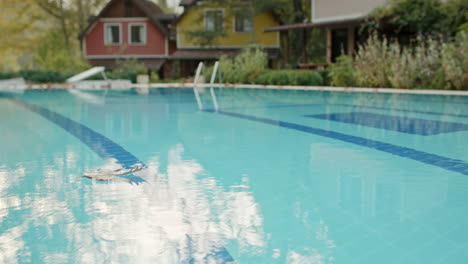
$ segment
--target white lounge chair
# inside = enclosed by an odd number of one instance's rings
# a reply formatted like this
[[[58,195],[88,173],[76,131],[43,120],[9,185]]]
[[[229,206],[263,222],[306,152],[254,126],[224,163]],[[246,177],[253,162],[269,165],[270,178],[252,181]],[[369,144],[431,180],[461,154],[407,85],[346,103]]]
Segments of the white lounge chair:
[[[86,71],[71,77],[65,81],[73,86],[73,88],[84,90],[109,89],[129,89],[133,86],[130,80],[108,80],[105,74],[105,67],[94,67]],[[104,80],[84,80],[99,73],[103,76]]]
[[[19,93],[23,93],[25,88],[26,88],[26,83],[24,79],[22,78],[13,78],[15,79],[0,80],[0,92],[8,92]]]

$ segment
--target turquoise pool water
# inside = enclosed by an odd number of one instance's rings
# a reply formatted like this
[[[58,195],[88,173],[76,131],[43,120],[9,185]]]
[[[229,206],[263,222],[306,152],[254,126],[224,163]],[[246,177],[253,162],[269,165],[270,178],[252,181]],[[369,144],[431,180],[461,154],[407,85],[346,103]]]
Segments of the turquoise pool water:
[[[0,263],[230,263],[424,263],[468,263],[468,97],[444,96],[239,89],[216,90],[220,109],[213,112],[209,92],[202,93],[205,110],[199,112],[192,89],[153,89],[146,97],[133,92],[105,92],[29,91],[22,95],[0,95]],[[96,182],[78,176],[100,168],[108,169],[129,168],[136,164],[144,165],[146,169],[124,177],[132,182]]]

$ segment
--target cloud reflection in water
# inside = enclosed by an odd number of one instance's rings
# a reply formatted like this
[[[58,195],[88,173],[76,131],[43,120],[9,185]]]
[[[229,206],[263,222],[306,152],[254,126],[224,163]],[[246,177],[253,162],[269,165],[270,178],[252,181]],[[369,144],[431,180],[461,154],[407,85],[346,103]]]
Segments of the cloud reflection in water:
[[[93,216],[91,222],[84,225],[76,225],[68,230],[70,238],[77,242],[77,262],[91,261],[96,263],[103,262],[159,263],[177,263],[189,261],[196,263],[206,263],[212,253],[224,246],[227,240],[233,240],[242,249],[246,250],[254,248],[261,250],[265,245],[262,224],[263,220],[258,207],[247,185],[236,186],[226,192],[213,177],[199,177],[205,173],[202,167],[194,160],[183,160],[182,155],[184,150],[181,144],[169,149],[167,172],[163,173],[157,157],[147,162],[149,169],[136,173],[149,182],[138,186],[126,184],[93,184],[86,187],[90,195],[85,195],[85,204],[87,213]]]

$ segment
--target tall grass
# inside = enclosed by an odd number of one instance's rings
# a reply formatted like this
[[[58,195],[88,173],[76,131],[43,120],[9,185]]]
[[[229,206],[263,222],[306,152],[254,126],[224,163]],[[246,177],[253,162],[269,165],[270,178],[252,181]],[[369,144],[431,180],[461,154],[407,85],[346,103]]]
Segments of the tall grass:
[[[449,89],[468,90],[468,40],[468,33],[460,34],[453,42],[444,42],[440,39],[417,37],[412,46],[403,46],[395,41],[390,41],[385,38],[380,38],[375,35],[370,37],[364,44],[360,46],[354,58],[347,57],[339,59],[337,64],[331,67],[330,73],[332,85],[345,86],[343,78],[346,77],[346,83],[352,83],[362,87],[387,87],[413,89]]]

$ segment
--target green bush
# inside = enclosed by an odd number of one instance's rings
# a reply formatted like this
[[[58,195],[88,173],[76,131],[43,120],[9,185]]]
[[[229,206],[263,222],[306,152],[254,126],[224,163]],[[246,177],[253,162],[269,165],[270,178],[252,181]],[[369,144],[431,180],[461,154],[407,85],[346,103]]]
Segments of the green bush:
[[[26,81],[34,83],[60,83],[64,82],[64,81],[73,74],[67,74],[59,72],[52,71],[30,70],[22,70],[18,72],[0,72],[0,79],[20,78],[21,77],[25,79]]]
[[[0,80],[9,79],[18,77],[18,74],[17,73],[9,72],[0,72]]]
[[[327,86],[331,85],[331,77],[330,73],[328,69],[324,70],[320,70],[317,72],[321,75],[323,82],[323,86]]]
[[[53,71],[30,70],[23,70],[18,72],[18,75],[26,80],[26,81],[34,83],[61,83],[65,82],[65,80],[73,74],[67,74],[59,72]]]
[[[73,45],[67,49],[63,41],[62,33],[54,29],[52,29],[46,32],[42,40],[38,43],[33,56],[33,64],[35,69],[43,71],[56,72],[81,72],[91,67],[85,59],[80,56],[78,47]]]
[[[68,73],[70,74],[59,72],[54,71],[32,70],[22,70],[18,72],[0,72],[0,80],[2,79],[19,78],[23,78],[27,81],[33,83],[63,83],[68,78],[74,74]]]
[[[320,73],[314,71],[298,70],[271,70],[269,71],[264,71],[258,74],[252,79],[252,83],[258,84],[269,85],[285,85],[308,86],[319,86],[323,85],[323,79]]]
[[[66,81],[66,79],[80,72],[81,72],[81,68],[79,71],[71,71],[68,73],[64,71],[44,70],[22,70],[18,72],[0,72],[0,79],[5,79],[22,77],[27,81],[33,83],[62,83]],[[148,70],[144,64],[138,63],[136,59],[130,59],[128,60],[118,60],[114,69],[106,72],[106,76],[110,79],[126,79],[130,80],[135,83],[138,74],[147,74]],[[97,74],[88,78],[91,80],[102,80],[103,78],[101,74]],[[152,75],[153,81],[157,79],[157,75]]]
[[[388,69],[389,63],[388,59],[390,56],[388,46],[388,40],[385,38],[380,40],[377,35],[372,35],[365,43],[359,47],[359,50],[356,54],[354,61],[354,77],[358,86],[367,87],[390,87],[388,77]]]
[[[445,88],[448,89],[468,90],[468,33],[461,33],[458,37],[456,41],[452,43],[445,43],[442,48],[442,53],[441,58],[442,62],[442,66],[444,74],[443,75],[447,83]]]
[[[389,41],[385,38],[379,38],[375,35],[371,36],[359,49],[353,61],[349,56],[338,57],[338,62],[328,68],[331,79],[331,85],[338,86],[385,87],[412,89],[468,89],[468,55],[468,33],[460,33],[454,41],[444,43],[441,38],[435,38],[418,36],[414,45],[410,47],[404,46],[395,41]]]
[[[108,78],[111,79],[126,79],[130,80],[134,83],[136,83],[137,75],[142,74],[147,74],[148,70],[144,64],[139,62],[135,59],[128,59],[126,60],[117,60],[116,62],[116,66],[113,70],[106,73]]]
[[[329,67],[330,84],[333,86],[346,87],[352,87],[356,85],[354,73],[353,61],[351,57],[346,55],[343,55],[337,58],[337,62]]]
[[[267,54],[262,49],[257,46],[249,46],[242,51],[239,55],[234,58],[230,58],[226,56],[221,57],[220,62],[220,69],[222,74],[223,82],[229,83],[261,84],[266,85],[287,85],[310,86],[316,86],[323,85],[323,79],[320,73],[312,71],[298,70],[266,70],[267,62]],[[213,67],[208,67],[206,74],[207,81],[210,80],[213,69]]]
[[[267,61],[268,63],[267,55],[260,47],[253,45],[246,48],[238,55],[232,59],[226,56],[222,56],[220,60],[220,68],[222,75],[223,81],[229,83],[250,83],[252,78],[260,72],[266,69]],[[212,74],[207,74],[208,80]]]

